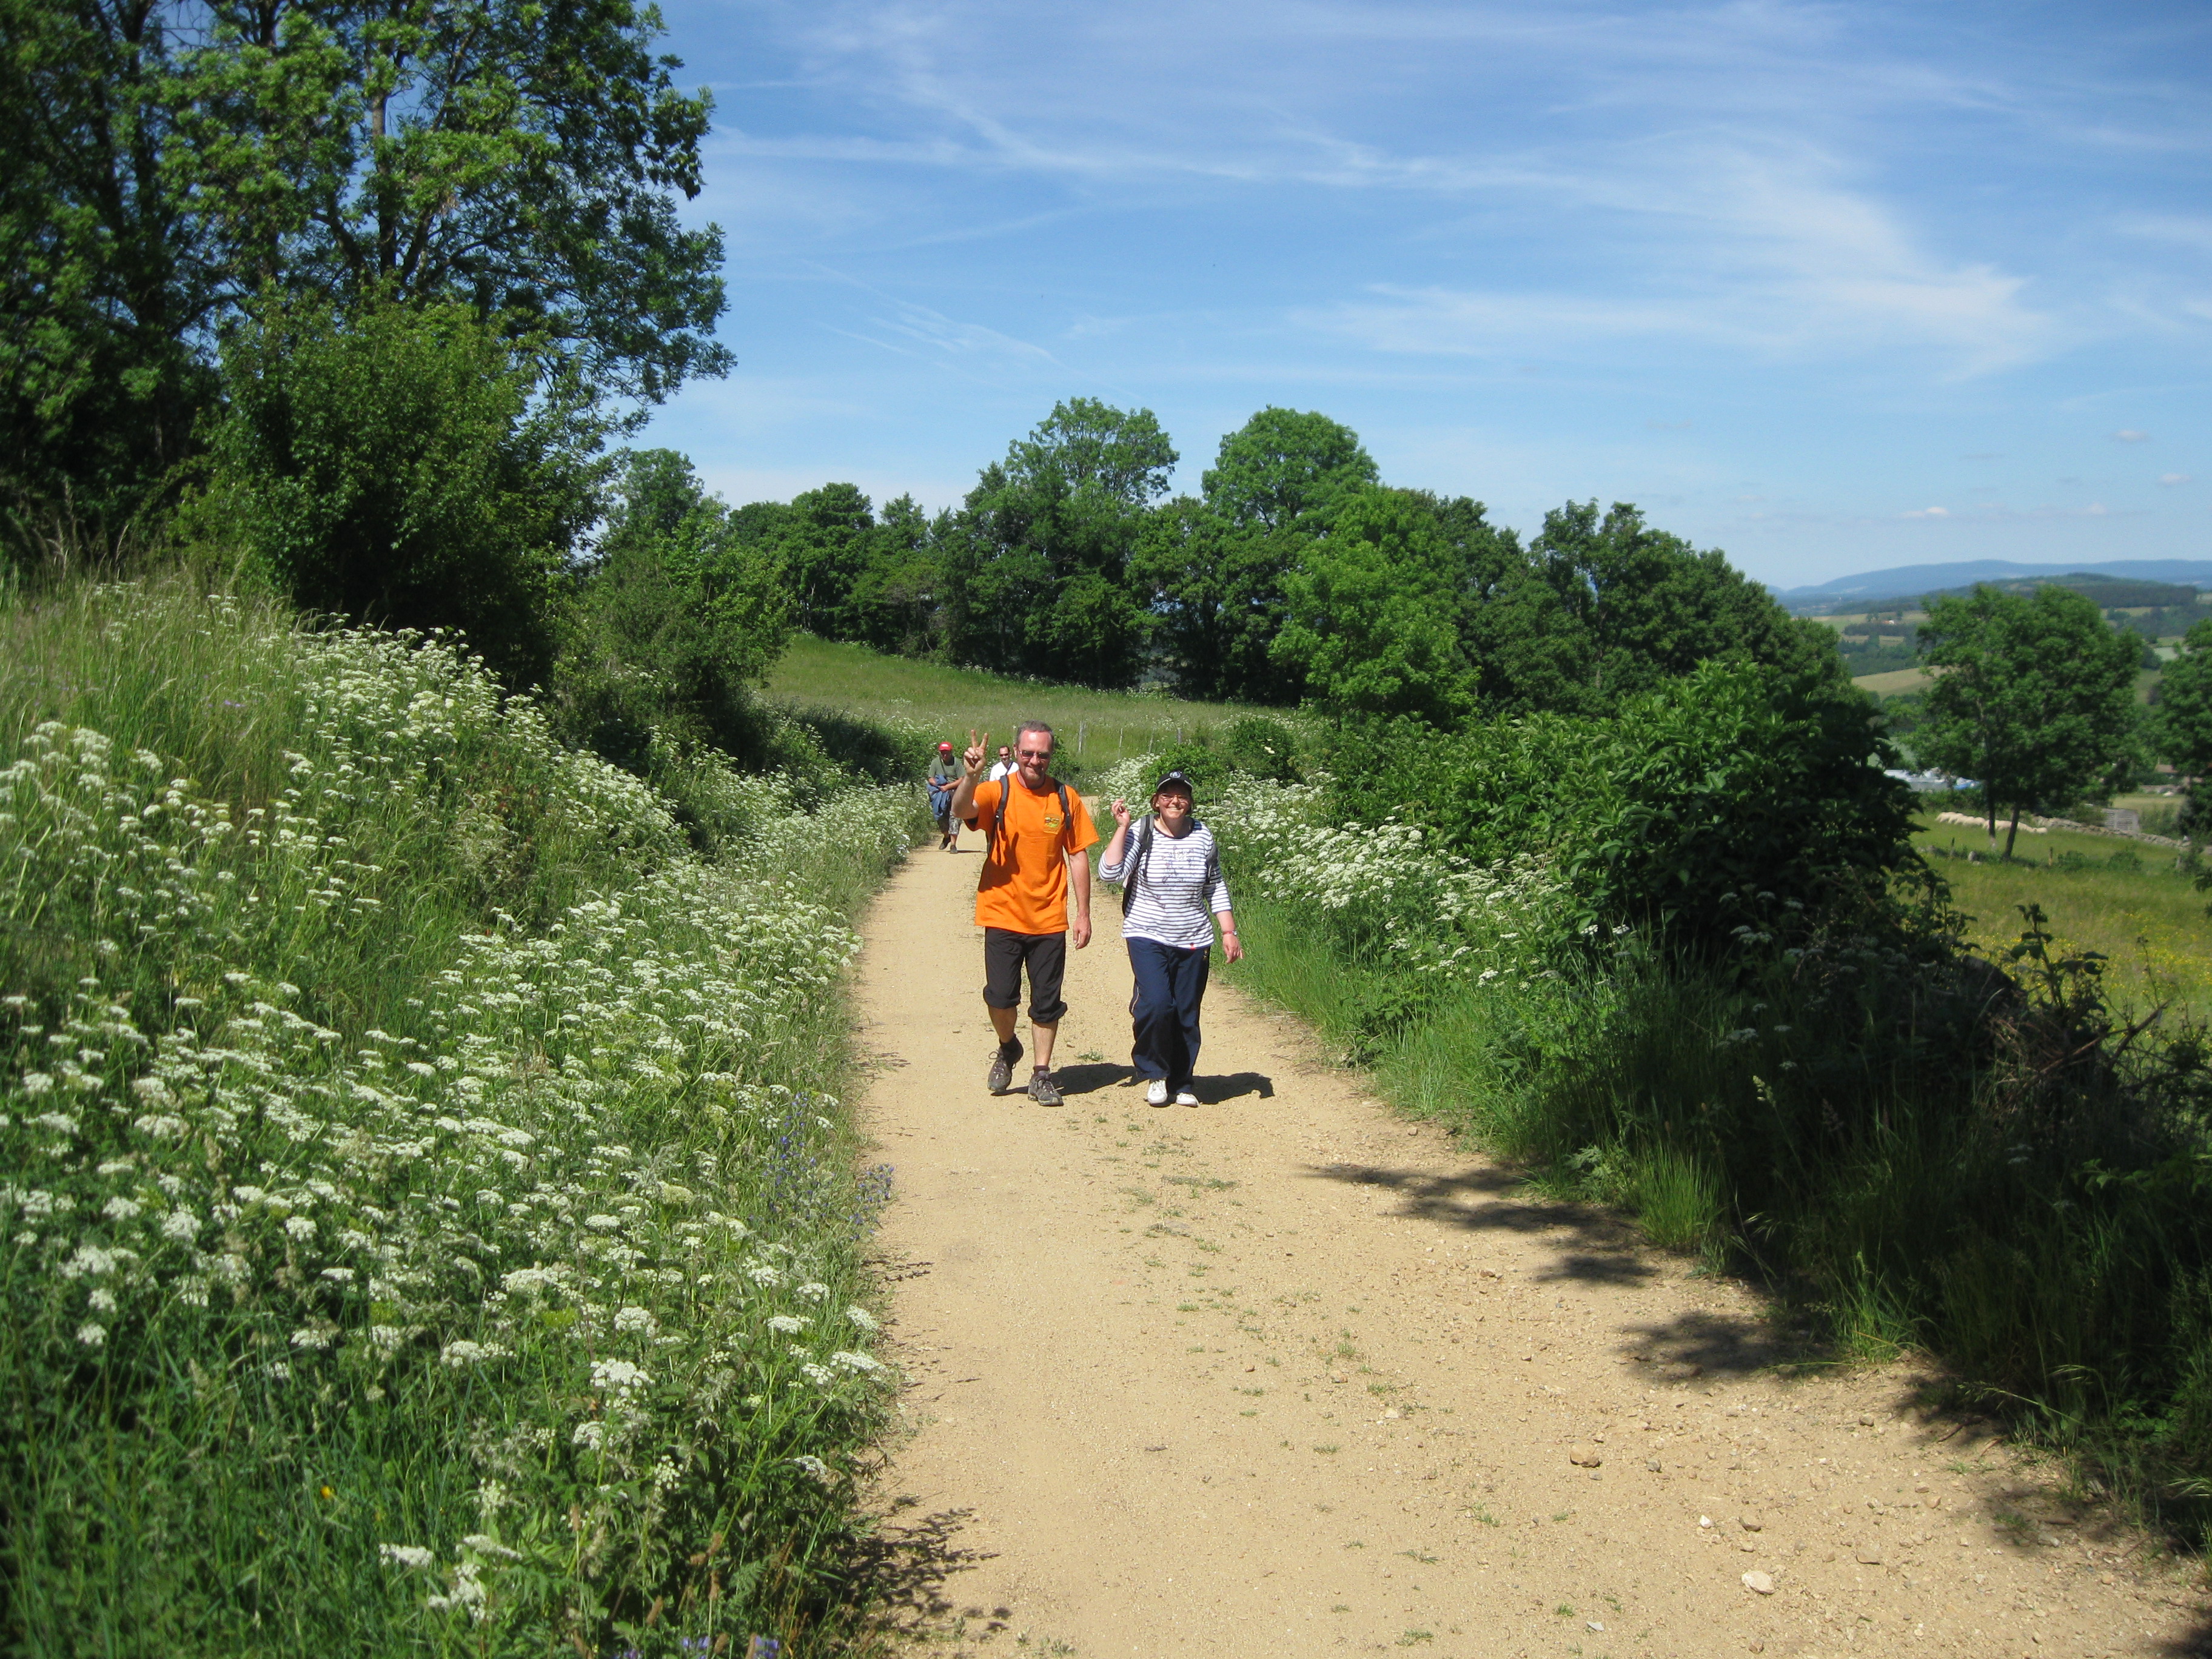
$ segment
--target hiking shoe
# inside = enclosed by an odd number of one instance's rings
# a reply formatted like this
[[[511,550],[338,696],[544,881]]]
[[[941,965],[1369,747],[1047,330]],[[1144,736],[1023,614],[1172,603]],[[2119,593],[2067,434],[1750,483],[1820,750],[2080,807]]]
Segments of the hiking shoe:
[[[1062,1097],[1048,1072],[1040,1069],[1033,1071],[1027,1091],[1030,1098],[1041,1106],[1056,1107],[1062,1104]]]
[[[1010,1090],[1013,1064],[1022,1057],[1023,1048],[1017,1040],[1000,1048],[987,1075],[987,1089],[994,1095],[1002,1094]]]
[[[1177,1091],[1175,1097],[1175,1105],[1185,1107],[1196,1107],[1200,1103],[1194,1093],[1187,1089]]]
[[[1168,1104],[1170,1097],[1168,1088],[1164,1079],[1154,1079],[1148,1085],[1146,1094],[1146,1100],[1148,1106],[1163,1108]]]

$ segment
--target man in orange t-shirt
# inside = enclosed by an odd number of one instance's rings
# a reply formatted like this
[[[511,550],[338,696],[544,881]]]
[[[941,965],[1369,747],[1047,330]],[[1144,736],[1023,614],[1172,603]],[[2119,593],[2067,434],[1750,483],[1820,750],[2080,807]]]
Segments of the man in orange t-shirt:
[[[1006,1091],[1024,1049],[1014,1034],[1022,971],[1028,969],[1035,1061],[1026,1092],[1039,1104],[1058,1106],[1062,1099],[1050,1075],[1053,1047],[1066,1005],[1060,995],[1068,935],[1079,951],[1088,945],[1091,934],[1090,847],[1099,839],[1079,795],[1048,775],[1054,740],[1049,726],[1029,721],[1015,734],[1013,772],[997,782],[982,781],[988,757],[985,741],[972,732],[963,758],[965,775],[951,801],[951,817],[985,834],[985,860],[979,883],[975,919],[985,929],[986,1004],[1000,1045],[986,1080],[994,1094]],[[1070,927],[1067,900],[1073,891],[1075,915]]]

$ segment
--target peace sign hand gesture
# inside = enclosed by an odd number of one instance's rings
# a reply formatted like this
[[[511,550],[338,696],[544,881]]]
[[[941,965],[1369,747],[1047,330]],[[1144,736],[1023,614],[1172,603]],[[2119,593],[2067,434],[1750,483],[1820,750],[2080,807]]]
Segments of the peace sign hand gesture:
[[[976,778],[984,771],[988,759],[988,731],[980,734],[972,727],[969,733],[969,744],[962,757],[969,779]]]

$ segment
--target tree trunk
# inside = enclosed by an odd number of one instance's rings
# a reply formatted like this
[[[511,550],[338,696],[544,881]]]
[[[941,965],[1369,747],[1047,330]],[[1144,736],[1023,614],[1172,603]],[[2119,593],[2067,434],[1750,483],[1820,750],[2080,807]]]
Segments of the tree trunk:
[[[2008,861],[2011,859],[2020,823],[2021,809],[2016,804],[2013,810],[2003,855]]]
[[[1993,799],[1985,785],[1984,789],[1985,810],[1987,817],[1989,839],[1994,843],[1996,837],[1996,810]]]

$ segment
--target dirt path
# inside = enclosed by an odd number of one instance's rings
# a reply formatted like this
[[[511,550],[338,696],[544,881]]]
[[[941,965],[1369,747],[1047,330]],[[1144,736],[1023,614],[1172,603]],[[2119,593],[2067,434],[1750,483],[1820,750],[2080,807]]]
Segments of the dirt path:
[[[977,862],[971,836],[958,855],[917,851],[872,910],[860,969],[861,1047],[881,1062],[862,1105],[897,1182],[884,1236],[910,1430],[883,1488],[900,1625],[939,1652],[1285,1656],[1406,1648],[1442,1655],[1676,1656],[1923,1652],[2063,1656],[2195,1653],[2208,1623],[2199,1579],[2066,1504],[1981,1425],[1923,1416],[1908,1369],[1788,1381],[1769,1368],[1786,1352],[1752,1295],[1644,1249],[1603,1216],[1527,1200],[1504,1174],[1434,1129],[1399,1121],[1322,1057],[1301,1026],[1216,983],[1208,1001],[1200,1109],[1149,1109],[1127,1079],[1128,968],[1103,894],[1100,941],[1072,958],[1057,1111],[982,1091],[991,1051],[970,905]]]

